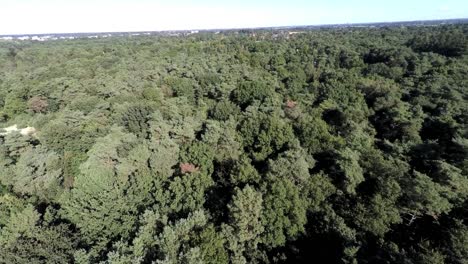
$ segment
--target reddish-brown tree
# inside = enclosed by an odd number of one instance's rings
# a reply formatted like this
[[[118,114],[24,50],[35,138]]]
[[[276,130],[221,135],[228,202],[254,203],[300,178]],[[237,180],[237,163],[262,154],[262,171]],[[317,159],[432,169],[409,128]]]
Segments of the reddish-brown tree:
[[[36,113],[41,113],[46,111],[48,106],[48,103],[46,98],[41,96],[35,96],[30,99],[29,98],[28,105],[30,110]]]

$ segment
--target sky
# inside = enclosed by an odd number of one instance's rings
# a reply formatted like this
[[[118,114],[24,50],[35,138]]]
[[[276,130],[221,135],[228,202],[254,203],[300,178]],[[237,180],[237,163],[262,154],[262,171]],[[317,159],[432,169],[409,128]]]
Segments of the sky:
[[[204,29],[240,28],[280,26],[380,22],[423,20],[461,18],[468,18],[468,0],[445,0],[441,1],[429,0],[324,0],[320,1],[312,0],[289,0],[285,1],[273,0],[237,0],[231,1],[217,0],[200,0],[196,1],[182,0],[163,1],[159,0],[0,0],[0,35],[21,34],[95,32],[114,32]]]

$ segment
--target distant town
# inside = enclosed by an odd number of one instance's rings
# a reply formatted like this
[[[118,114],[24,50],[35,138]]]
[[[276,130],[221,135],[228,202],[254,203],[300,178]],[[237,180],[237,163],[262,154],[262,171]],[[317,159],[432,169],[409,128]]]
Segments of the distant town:
[[[228,34],[249,33],[260,30],[267,31],[289,35],[296,34],[309,30],[328,28],[360,28],[364,27],[371,28],[394,27],[415,26],[433,26],[445,24],[457,24],[468,23],[468,18],[462,18],[458,19],[438,20],[411,21],[391,22],[367,23],[339,24],[316,25],[300,26],[269,27],[253,28],[227,29],[211,29],[189,30],[154,31],[130,32],[121,32],[77,33],[60,33],[38,34],[27,34],[5,35],[0,35],[0,41],[36,41],[41,42],[45,41],[83,39],[91,39],[115,37],[131,37],[157,35],[158,36],[172,36],[176,37],[185,36],[201,33]]]

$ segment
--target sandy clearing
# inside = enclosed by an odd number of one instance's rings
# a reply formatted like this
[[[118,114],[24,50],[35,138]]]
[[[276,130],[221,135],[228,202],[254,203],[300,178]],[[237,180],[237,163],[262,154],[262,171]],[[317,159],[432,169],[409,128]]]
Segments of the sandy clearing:
[[[33,127],[29,127],[29,126],[25,128],[19,129],[17,124],[1,129],[0,130],[1,131],[3,130],[4,132],[0,132],[0,136],[4,136],[14,132],[18,132],[22,135],[29,136],[35,136],[36,132],[37,132],[35,128]]]

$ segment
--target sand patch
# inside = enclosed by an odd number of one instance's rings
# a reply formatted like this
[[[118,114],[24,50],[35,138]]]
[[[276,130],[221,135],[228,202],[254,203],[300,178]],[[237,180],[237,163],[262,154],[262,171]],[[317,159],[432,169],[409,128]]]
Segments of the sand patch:
[[[36,132],[37,132],[35,128],[33,127],[28,127],[20,129],[18,129],[18,127],[16,124],[2,129],[0,129],[0,136],[4,136],[9,134],[11,133],[18,132],[22,135],[27,136],[35,136]]]

